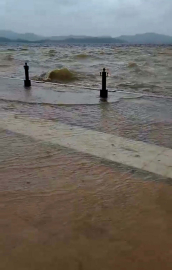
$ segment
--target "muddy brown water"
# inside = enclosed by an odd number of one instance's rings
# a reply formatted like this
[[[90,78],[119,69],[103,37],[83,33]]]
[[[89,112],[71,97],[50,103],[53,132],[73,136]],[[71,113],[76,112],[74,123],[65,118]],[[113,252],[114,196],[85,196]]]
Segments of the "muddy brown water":
[[[124,269],[134,270],[171,269],[172,263],[172,198],[172,190],[171,179],[164,178],[86,155],[58,146],[43,144],[28,137],[13,133],[9,130],[0,130],[0,269],[19,270],[55,269],[64,270],[101,270]],[[109,47],[65,48],[47,48],[27,47],[0,47],[0,58],[3,62],[0,68],[0,75],[23,78],[23,61],[30,60],[31,70],[31,76],[40,75],[53,69],[66,67],[78,74],[79,78],[69,90],[77,92],[84,86],[92,88],[99,87],[100,78],[92,75],[108,64],[111,71],[111,76],[108,80],[110,89],[119,88],[124,91],[130,91],[160,95],[165,97],[145,97],[128,99],[121,99],[116,102],[103,103],[88,105],[59,106],[55,104],[38,104],[35,100],[35,95],[39,100],[38,93],[33,96],[19,87],[15,88],[18,98],[10,100],[16,94],[7,91],[2,95],[2,83],[1,88],[0,115],[4,113],[11,113],[17,116],[27,116],[58,121],[68,124],[76,125],[133,139],[172,148],[171,135],[172,112],[171,99],[171,48],[162,47],[114,48]],[[48,91],[69,91],[68,86],[42,85],[42,89],[49,96]],[[79,54],[84,53],[89,56],[78,57],[78,48]],[[19,101],[21,97],[27,99]]]
[[[172,257],[172,239],[171,228],[172,220],[171,207],[172,189],[171,182],[157,176],[136,171],[129,168],[122,167],[62,148],[42,144],[29,138],[7,132],[1,130],[0,142],[1,146],[0,189],[1,196],[0,201],[0,211],[1,215],[0,224],[0,241],[1,245],[0,260],[1,269],[107,269],[163,269],[171,269]]]
[[[109,89],[117,89],[126,91],[130,90],[138,92],[153,93],[163,95],[172,96],[171,92],[172,82],[171,74],[172,66],[172,46],[145,46],[107,45],[80,45],[52,46],[50,45],[46,47],[38,44],[28,46],[28,44],[18,45],[1,44],[0,49],[0,77],[13,77],[23,79],[24,77],[24,71],[23,66],[26,61],[29,63],[30,69],[30,75],[32,79],[40,81],[45,80],[50,72],[57,69],[62,71],[60,76],[57,76],[57,83],[72,84],[75,88],[78,87],[80,88],[87,87],[91,89],[96,88],[100,89],[101,83],[100,73],[105,66],[109,74],[107,85]],[[68,74],[72,74],[77,80],[70,80],[70,75],[68,79]],[[63,72],[64,69],[68,69],[68,72]]]

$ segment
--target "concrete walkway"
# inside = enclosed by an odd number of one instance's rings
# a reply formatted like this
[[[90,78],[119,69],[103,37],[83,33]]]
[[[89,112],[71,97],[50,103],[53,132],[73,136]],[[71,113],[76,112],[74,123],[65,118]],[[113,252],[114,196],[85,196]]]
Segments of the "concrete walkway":
[[[101,102],[100,97],[100,90],[82,89],[79,87],[71,87],[69,84],[66,91],[65,86],[61,85],[56,85],[49,83],[37,83],[33,81],[31,88],[24,88],[23,81],[18,79],[14,79],[0,78],[0,100],[14,101],[21,102],[29,104],[50,104],[67,105],[88,104],[86,105],[98,104]],[[108,101],[110,103],[116,102],[124,98],[139,98],[143,94],[118,92],[109,92],[109,96]]]
[[[171,252],[172,234],[172,216],[171,212],[172,198],[172,188],[170,174],[167,177],[168,168],[171,164],[170,158],[172,150],[162,147],[128,139],[108,133],[70,125],[55,121],[33,118],[12,112],[5,113],[1,111],[0,120],[0,239],[1,246],[0,262],[1,270],[38,270],[42,269],[63,270],[112,270],[116,269],[125,270],[153,270],[171,270],[172,260]],[[148,163],[152,164],[153,159],[156,165],[153,169],[154,173],[147,173],[151,171]],[[144,168],[139,170],[144,163]]]
[[[41,91],[41,85],[28,92],[16,83],[16,87],[7,86],[7,91],[1,85],[0,95],[3,100],[0,101],[0,226],[0,241],[1,245],[0,260],[0,269],[5,270],[45,270],[49,269],[56,270],[112,270],[116,269],[125,270],[171,270],[172,260],[171,244],[172,240],[172,213],[171,209],[172,201],[172,144],[171,140],[172,102],[166,99],[154,98],[146,98],[122,99],[116,103],[101,103],[93,105],[81,105],[61,106],[50,104],[36,104],[42,101]],[[54,90],[48,92],[48,85],[45,99],[50,101],[51,92],[56,94]],[[17,102],[18,97],[23,98],[23,102]]]
[[[32,137],[37,140],[54,144],[73,149],[79,152],[88,154],[108,160],[157,174],[165,177],[172,178],[172,150],[170,149],[137,141],[131,140],[113,135],[95,131],[79,127],[63,124],[58,122],[36,119],[25,117],[20,117],[16,119],[13,115],[5,115],[0,119],[0,127],[17,133]]]
[[[1,245],[0,260],[0,269],[5,270],[41,270],[51,269],[56,270],[112,270],[117,269],[126,270],[171,270],[172,260],[171,252],[172,234],[172,216],[171,212],[172,198],[172,189],[171,180],[146,172],[136,170],[72,150],[55,144],[45,143],[23,135],[0,129],[0,229],[0,241]]]

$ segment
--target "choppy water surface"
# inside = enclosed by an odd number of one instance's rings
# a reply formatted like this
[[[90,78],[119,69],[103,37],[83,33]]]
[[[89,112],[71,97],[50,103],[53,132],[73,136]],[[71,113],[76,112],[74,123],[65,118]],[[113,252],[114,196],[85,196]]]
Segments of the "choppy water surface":
[[[45,47],[36,45],[32,46],[24,45],[20,46],[16,45],[0,45],[0,77],[17,77],[23,79],[24,75],[23,65],[25,61],[28,61],[30,68],[30,73],[32,80],[41,81],[47,81],[61,83],[90,88],[100,88],[101,80],[99,73],[105,66],[109,72],[108,84],[108,88],[111,89],[130,90],[138,92],[154,93],[164,95],[172,95],[171,86],[172,88],[172,78],[171,74],[172,70],[172,47],[154,46],[156,47],[144,46],[112,46],[108,45],[96,46],[91,45],[85,46],[57,46],[47,46]],[[55,70],[59,70],[56,73],[50,73]]]

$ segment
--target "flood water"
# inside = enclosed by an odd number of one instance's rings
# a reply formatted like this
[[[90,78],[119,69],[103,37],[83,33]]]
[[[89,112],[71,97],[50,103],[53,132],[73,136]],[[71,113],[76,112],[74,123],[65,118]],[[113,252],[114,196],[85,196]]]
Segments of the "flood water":
[[[52,81],[63,84],[72,85],[83,88],[85,87],[89,89],[100,88],[101,80],[99,75],[103,68],[105,67],[109,73],[108,84],[108,89],[130,90],[138,92],[151,93],[172,96],[172,78],[171,74],[172,68],[172,47],[162,46],[128,46],[124,45],[120,46],[104,45],[97,46],[91,45],[72,45],[55,46],[25,45],[0,45],[0,76],[19,78],[23,79],[24,75],[23,65],[27,61],[30,66],[30,74],[32,79],[38,81],[47,81],[50,72],[54,70],[60,70],[60,73],[51,76],[48,81]]]
[[[16,133],[0,128],[0,270],[45,270],[49,269],[68,270],[127,270],[170,270],[172,265],[172,213],[171,209],[172,201],[172,190],[171,179],[117,164],[75,151],[71,149],[48,143],[41,143],[33,138],[21,135],[19,126]],[[5,114],[14,116],[19,121],[27,117],[36,118],[40,126],[46,120],[64,123],[115,135],[156,145],[172,148],[172,47],[154,46],[89,46],[58,46],[20,45],[0,45],[0,117]],[[105,66],[109,74],[107,85],[110,91],[110,99],[106,102],[100,102],[97,90],[101,88],[101,79],[99,74]],[[24,71],[23,66],[26,60],[30,67],[30,76],[32,80],[32,87],[29,91],[23,88]]]

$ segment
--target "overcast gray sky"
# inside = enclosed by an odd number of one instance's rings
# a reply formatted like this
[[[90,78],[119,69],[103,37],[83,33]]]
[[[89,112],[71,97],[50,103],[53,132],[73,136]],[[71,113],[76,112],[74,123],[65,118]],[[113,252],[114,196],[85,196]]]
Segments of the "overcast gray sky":
[[[93,35],[97,36],[104,35],[118,36],[124,34],[132,34],[150,32],[154,32],[172,35],[172,0],[0,0],[0,29],[11,30],[22,33],[28,32],[32,32],[43,35],[67,35],[71,34],[80,35]]]

